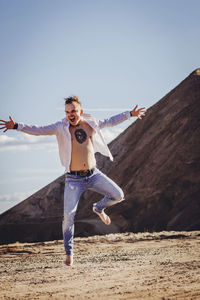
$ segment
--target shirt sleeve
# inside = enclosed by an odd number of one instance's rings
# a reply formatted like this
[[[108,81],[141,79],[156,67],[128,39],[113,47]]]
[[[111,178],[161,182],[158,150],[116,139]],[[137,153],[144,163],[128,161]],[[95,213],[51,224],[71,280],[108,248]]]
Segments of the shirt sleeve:
[[[99,120],[99,124],[98,124],[100,129],[107,127],[110,127],[115,126],[129,119],[130,119],[131,115],[130,117],[130,111],[126,111],[124,112],[119,114],[111,117],[107,119],[101,120]]]
[[[23,123],[17,123],[18,125],[17,131],[21,131],[28,134],[33,135],[55,135],[57,133],[58,125],[59,127],[59,122],[45,126],[32,125],[28,125]]]

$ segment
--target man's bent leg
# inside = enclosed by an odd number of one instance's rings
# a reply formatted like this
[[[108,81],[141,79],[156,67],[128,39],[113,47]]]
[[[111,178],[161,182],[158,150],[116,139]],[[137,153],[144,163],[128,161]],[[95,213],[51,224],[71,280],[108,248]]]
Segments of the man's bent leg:
[[[73,247],[74,225],[74,219],[76,212],[80,196],[84,189],[84,187],[83,183],[74,176],[69,175],[71,176],[66,175],[65,189],[64,192],[64,214],[62,226],[64,243],[65,250],[68,260],[69,261],[69,256],[73,256]],[[66,262],[67,266],[72,264],[69,262],[67,264],[67,259]]]
[[[120,202],[124,200],[124,194],[122,190],[114,181],[109,178],[104,174],[98,170],[97,171],[90,179],[90,186],[89,188],[101,194],[106,195],[102,199],[93,205],[93,209],[96,213],[103,214],[104,214],[104,209],[115,204]],[[102,216],[99,215],[101,218],[104,223],[108,225],[110,224],[109,220],[103,220],[108,215]]]

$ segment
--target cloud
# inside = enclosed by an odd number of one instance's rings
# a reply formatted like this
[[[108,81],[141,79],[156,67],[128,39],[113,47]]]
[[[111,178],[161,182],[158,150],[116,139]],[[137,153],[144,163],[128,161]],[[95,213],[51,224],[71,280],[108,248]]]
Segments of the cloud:
[[[58,177],[63,175],[64,173],[64,169],[60,164],[60,168],[48,168],[40,169],[42,168],[34,169],[30,168],[24,169],[26,168],[14,169],[8,169],[4,170],[4,176],[0,176],[0,185],[7,185],[17,183],[34,181],[32,182],[39,182],[37,181],[43,182],[48,180],[51,181],[55,180]],[[10,175],[11,174],[14,176],[10,177]]]
[[[25,199],[37,191],[28,191],[26,192],[16,192],[12,194],[6,194],[0,195],[0,200],[1,204],[3,202],[12,203],[13,205],[13,202],[17,202],[21,201]]]
[[[22,192],[16,192],[12,194],[6,194],[0,195],[0,213],[2,213],[7,210],[16,205],[20,202],[24,200],[36,192],[36,190],[30,190],[32,191]]]
[[[6,135],[1,135],[0,138],[0,151],[21,151],[36,150],[40,150],[46,148],[48,145],[48,152],[51,151],[56,151],[57,149],[57,143],[55,137],[49,136],[34,136],[21,133],[19,136],[15,137],[10,137]]]
[[[56,179],[58,177],[64,174],[64,172],[62,173],[53,173],[54,177],[52,179],[52,173],[51,176],[49,174],[47,170],[46,174],[44,171],[44,174],[40,174],[40,176],[36,175],[38,174],[29,175],[27,172],[27,176],[20,176],[20,173],[18,177],[12,177],[8,179],[6,178],[0,180],[0,185],[5,185],[17,183],[33,182],[44,182],[44,186],[45,185],[48,184],[47,180],[52,181]],[[45,175],[45,179],[44,181],[44,177]],[[46,184],[45,183],[46,181]]]

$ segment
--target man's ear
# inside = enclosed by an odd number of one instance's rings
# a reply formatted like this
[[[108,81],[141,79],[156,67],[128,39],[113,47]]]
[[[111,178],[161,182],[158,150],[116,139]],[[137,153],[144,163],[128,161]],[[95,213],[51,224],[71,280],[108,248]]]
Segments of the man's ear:
[[[84,114],[83,113],[83,109],[81,109],[80,115]]]

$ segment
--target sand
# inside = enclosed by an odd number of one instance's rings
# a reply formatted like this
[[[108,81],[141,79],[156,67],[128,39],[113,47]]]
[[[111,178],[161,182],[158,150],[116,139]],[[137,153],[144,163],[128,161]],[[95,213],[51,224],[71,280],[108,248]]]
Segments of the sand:
[[[62,240],[42,243],[18,243],[0,246],[0,299],[106,299],[181,299],[200,299],[200,231],[194,232],[176,232],[112,234],[104,236],[95,236],[87,238],[75,238],[75,250],[74,267],[66,267],[63,262],[65,257]]]

